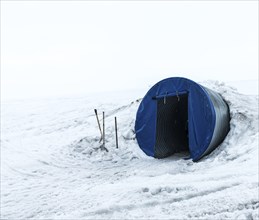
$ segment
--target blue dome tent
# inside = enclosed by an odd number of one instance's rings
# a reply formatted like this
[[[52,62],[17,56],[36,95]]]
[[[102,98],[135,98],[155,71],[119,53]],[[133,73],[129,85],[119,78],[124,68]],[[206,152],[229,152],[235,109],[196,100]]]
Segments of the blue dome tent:
[[[157,158],[163,158],[182,151],[189,151],[190,155],[193,161],[197,161],[215,149],[224,139],[230,129],[229,124],[230,118],[228,105],[219,94],[186,78],[172,77],[163,80],[154,85],[147,93],[140,104],[137,113],[135,125],[136,138],[141,149],[148,155]]]

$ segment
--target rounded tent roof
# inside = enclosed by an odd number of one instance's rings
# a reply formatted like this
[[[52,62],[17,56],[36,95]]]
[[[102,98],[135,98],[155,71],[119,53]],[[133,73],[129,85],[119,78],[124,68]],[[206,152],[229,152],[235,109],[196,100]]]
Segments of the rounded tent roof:
[[[163,80],[157,83],[147,92],[139,106],[137,113],[135,125],[136,138],[141,149],[149,156],[158,157],[156,154],[156,150],[159,146],[157,139],[158,132],[161,137],[158,137],[164,139],[167,137],[163,137],[163,131],[165,134],[171,125],[165,120],[172,120],[172,116],[176,123],[180,123],[177,118],[184,117],[179,114],[186,111],[188,115],[186,120],[188,124],[188,146],[191,158],[196,161],[213,150],[224,138],[229,129],[229,114],[228,107],[220,95],[213,91],[208,89],[189,79],[178,77],[171,77]],[[162,129],[159,121],[163,116],[163,119],[167,125],[166,130],[160,131]],[[163,104],[158,104],[163,102],[167,110],[163,111],[163,115],[158,117],[161,105],[164,109]],[[181,104],[181,97],[187,97],[187,105]],[[180,112],[178,113],[174,113],[174,109]],[[168,152],[163,155],[168,157]],[[170,150],[171,154],[174,152]],[[178,105],[176,100],[178,100]]]

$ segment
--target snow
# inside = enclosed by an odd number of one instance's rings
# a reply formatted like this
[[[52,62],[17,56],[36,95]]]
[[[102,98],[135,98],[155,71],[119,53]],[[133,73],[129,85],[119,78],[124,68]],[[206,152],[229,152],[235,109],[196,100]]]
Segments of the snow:
[[[250,95],[256,94],[258,95],[259,88],[258,87],[258,80],[245,80],[239,81],[241,80],[237,80],[233,81],[228,81],[227,84],[238,90],[240,93]]]
[[[222,82],[206,81],[201,84],[220,93],[229,104],[231,113],[231,130],[222,144],[214,151],[196,164],[190,160],[184,160],[185,154],[177,154],[165,159],[156,159],[146,156],[137,145],[134,134],[134,125],[136,112],[141,98],[147,91],[118,92],[79,97],[60,98],[33,100],[7,101],[1,103],[1,218],[18,219],[24,218],[45,219],[258,219],[259,202],[258,187],[258,93],[251,95],[240,94],[237,89]],[[99,141],[100,135],[94,112],[94,108],[98,109],[100,120],[102,111],[106,112],[106,147],[110,152],[101,150]],[[114,116],[118,121],[119,149],[115,148]]]

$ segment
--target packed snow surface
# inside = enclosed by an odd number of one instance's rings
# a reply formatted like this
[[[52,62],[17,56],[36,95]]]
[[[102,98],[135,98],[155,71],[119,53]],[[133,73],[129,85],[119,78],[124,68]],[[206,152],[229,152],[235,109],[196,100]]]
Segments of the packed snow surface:
[[[222,144],[214,151],[199,162],[182,159],[187,155],[177,154],[165,159],[156,159],[146,156],[140,149],[135,138],[134,127],[136,113],[140,100],[147,91],[108,93],[84,97],[33,100],[21,101],[10,101],[1,103],[1,218],[18,219],[24,218],[45,219],[185,219],[258,219],[259,202],[258,189],[258,95],[247,95],[241,94],[234,88],[218,82],[207,81],[200,84],[220,93],[229,104],[231,116],[231,130]],[[102,111],[105,111],[106,143],[107,152],[101,147],[99,130],[94,112],[94,108],[98,109],[100,119],[102,119]],[[118,121],[119,148],[116,150],[115,141],[114,116],[116,116]]]

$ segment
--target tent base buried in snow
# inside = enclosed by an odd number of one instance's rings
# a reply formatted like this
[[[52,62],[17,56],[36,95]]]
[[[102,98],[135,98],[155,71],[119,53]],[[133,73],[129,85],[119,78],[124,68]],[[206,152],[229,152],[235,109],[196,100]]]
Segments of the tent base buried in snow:
[[[136,138],[141,149],[148,155],[157,158],[163,158],[178,152],[189,151],[190,155],[193,161],[197,161],[215,149],[224,139],[230,128],[229,124],[230,118],[228,105],[219,94],[186,78],[172,77],[163,80],[154,85],[147,93],[140,104],[137,113],[135,125]]]

